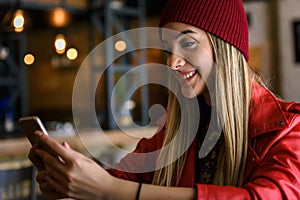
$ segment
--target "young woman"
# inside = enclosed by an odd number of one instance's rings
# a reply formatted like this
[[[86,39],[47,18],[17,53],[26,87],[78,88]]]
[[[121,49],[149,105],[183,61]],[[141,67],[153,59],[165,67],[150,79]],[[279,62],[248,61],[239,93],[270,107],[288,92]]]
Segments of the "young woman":
[[[70,149],[66,143],[62,145],[40,132],[35,133],[44,149],[39,149],[38,145],[33,147],[30,152],[29,157],[39,170],[37,177],[42,192],[47,200],[68,197],[76,199],[211,199],[300,199],[300,104],[285,102],[275,97],[263,84],[259,77],[253,73],[247,64],[248,56],[248,34],[247,21],[241,0],[170,0],[166,5],[162,13],[160,21],[162,43],[167,52],[167,65],[184,79],[181,88],[183,94],[187,99],[196,97],[200,107],[200,122],[187,118],[198,127],[195,134],[187,127],[181,129],[179,115],[187,110],[180,110],[178,101],[173,93],[169,95],[165,125],[151,139],[142,139],[138,144],[134,153],[142,153],[151,152],[171,144],[167,151],[161,151],[157,156],[150,159],[137,158],[129,154],[123,158],[116,168],[105,170],[93,161],[81,154]],[[212,134],[207,140],[208,128],[215,114],[217,118],[217,126],[221,127],[221,133],[215,136]],[[161,165],[156,170],[133,173],[137,169],[144,166],[153,165]],[[211,138],[215,141],[208,152],[202,152],[202,146]],[[182,154],[178,153],[185,149],[185,143],[192,138],[192,142],[187,150]],[[172,141],[178,132],[183,136],[173,144]],[[208,83],[213,83],[213,89],[209,89]],[[166,30],[172,30],[171,34]]]

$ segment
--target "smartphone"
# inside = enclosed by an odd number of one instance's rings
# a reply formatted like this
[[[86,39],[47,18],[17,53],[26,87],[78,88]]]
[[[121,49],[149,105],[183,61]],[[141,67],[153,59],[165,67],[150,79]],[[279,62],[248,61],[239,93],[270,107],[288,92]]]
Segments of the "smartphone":
[[[21,127],[21,128],[25,134],[29,141],[32,145],[36,144],[38,141],[38,140],[34,133],[36,130],[40,130],[40,131],[44,132],[44,134],[48,135],[47,131],[42,122],[38,116],[26,116],[28,117],[23,117],[19,119],[19,123]]]

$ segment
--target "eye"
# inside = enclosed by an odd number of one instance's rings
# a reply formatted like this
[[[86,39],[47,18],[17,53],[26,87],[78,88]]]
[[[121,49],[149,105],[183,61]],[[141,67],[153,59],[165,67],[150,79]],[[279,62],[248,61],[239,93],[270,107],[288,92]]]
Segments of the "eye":
[[[180,42],[181,49],[182,48],[189,48],[187,49],[195,47],[197,43],[196,41],[184,41]]]

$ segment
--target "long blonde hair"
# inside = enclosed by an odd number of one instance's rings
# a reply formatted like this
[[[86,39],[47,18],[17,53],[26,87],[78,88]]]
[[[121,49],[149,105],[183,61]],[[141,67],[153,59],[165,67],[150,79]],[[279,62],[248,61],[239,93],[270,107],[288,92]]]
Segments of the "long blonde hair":
[[[216,104],[219,121],[222,127],[224,141],[222,145],[218,160],[218,164],[213,183],[219,185],[223,185],[242,186],[247,156],[248,134],[249,108],[251,97],[251,79],[261,83],[259,78],[249,67],[243,55],[236,48],[220,39],[208,33],[209,38],[212,44],[214,51],[216,71],[215,84],[215,89],[216,93],[212,95]],[[187,153],[184,153],[181,157],[171,164],[169,164],[162,168],[154,172],[153,184],[169,186],[174,186],[178,184],[186,159]],[[169,92],[169,98],[167,108],[167,121],[164,142],[164,146],[169,143],[177,132],[184,131],[186,138],[191,137],[188,127],[181,130],[179,130],[180,119],[176,116],[180,116],[180,108],[175,96],[172,92]],[[160,154],[158,158],[157,162],[162,163],[167,163],[167,160],[175,159],[182,147],[181,141],[168,151]],[[193,120],[191,115],[189,120]],[[188,109],[187,105],[184,109]]]

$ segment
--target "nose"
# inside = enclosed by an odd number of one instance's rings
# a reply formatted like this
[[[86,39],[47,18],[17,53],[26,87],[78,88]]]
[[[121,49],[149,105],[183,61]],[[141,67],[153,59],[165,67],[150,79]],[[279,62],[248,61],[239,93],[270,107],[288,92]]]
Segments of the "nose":
[[[173,53],[172,53],[168,56],[167,61],[167,65],[173,70],[179,70],[183,65],[184,67],[185,61],[181,56],[180,58],[180,56]]]

